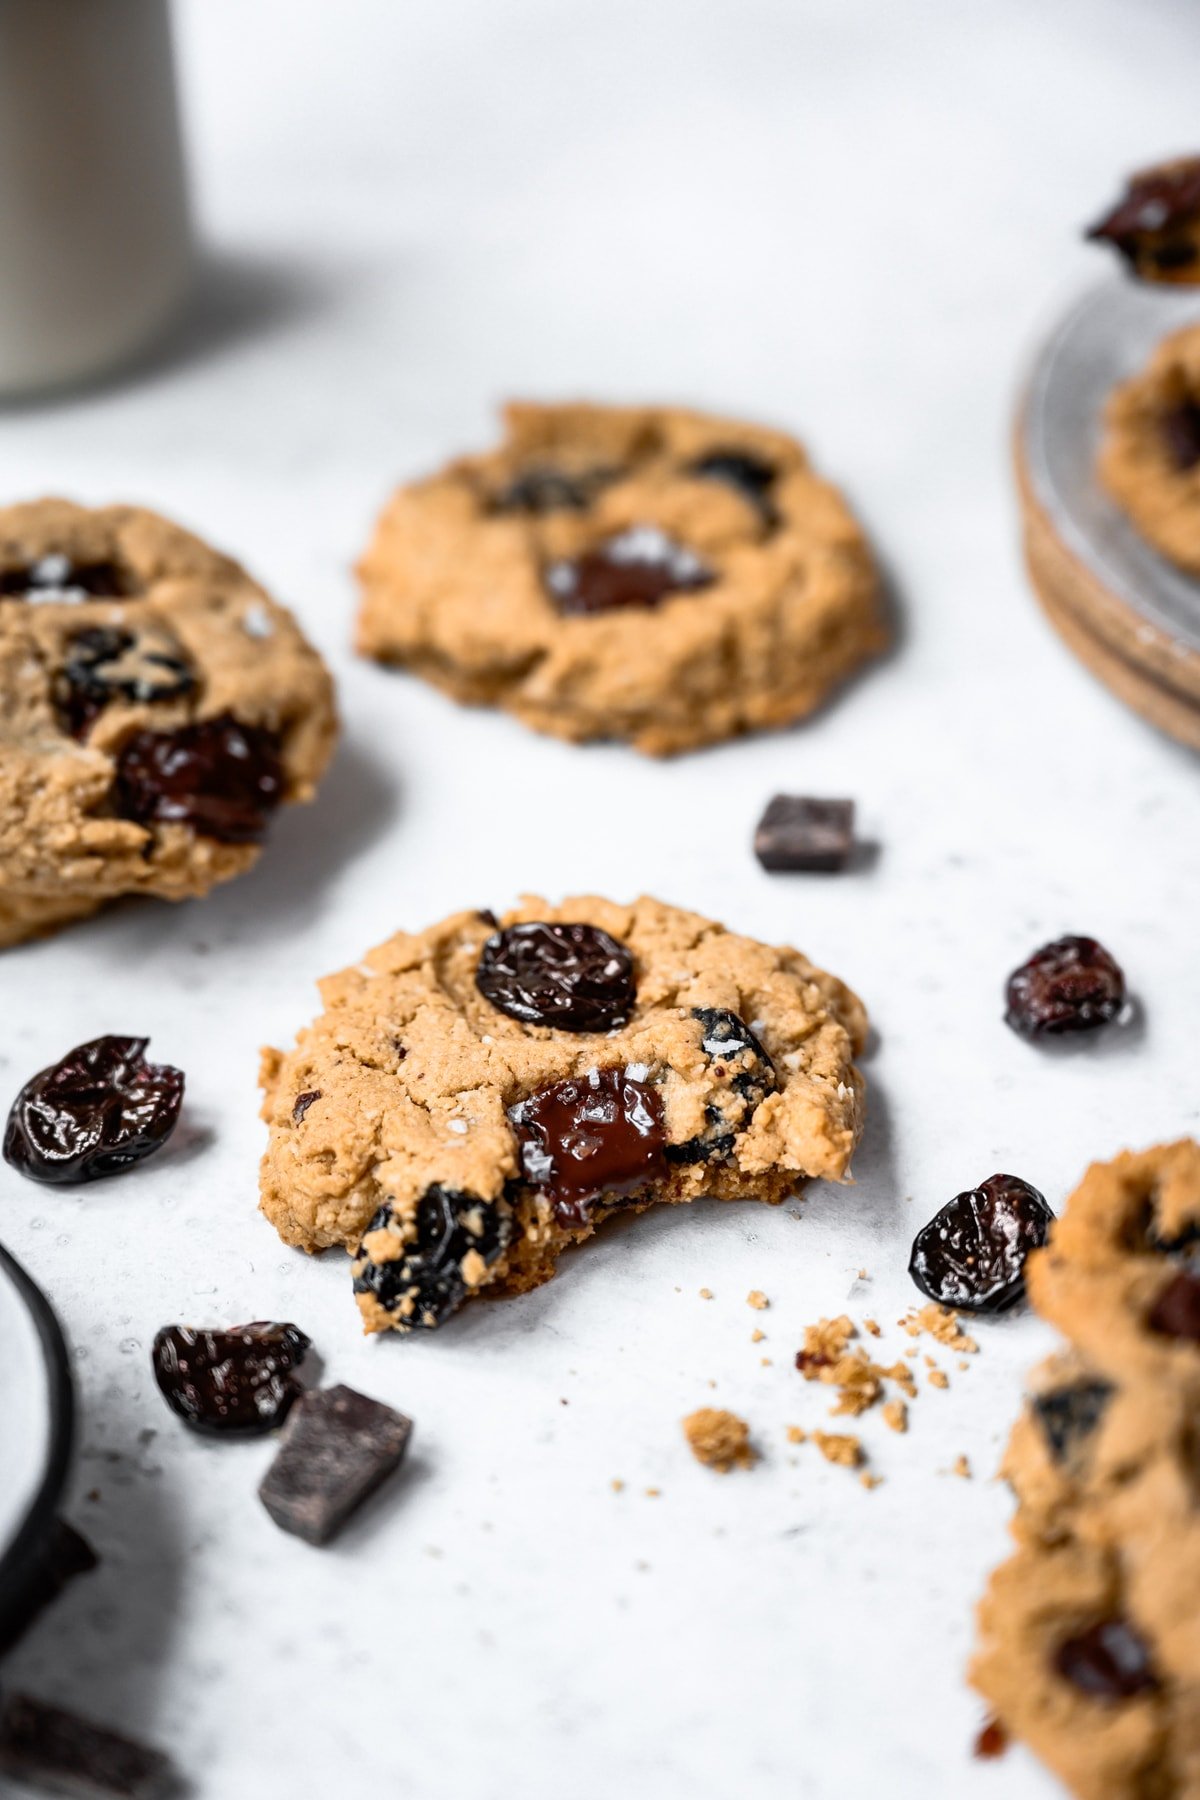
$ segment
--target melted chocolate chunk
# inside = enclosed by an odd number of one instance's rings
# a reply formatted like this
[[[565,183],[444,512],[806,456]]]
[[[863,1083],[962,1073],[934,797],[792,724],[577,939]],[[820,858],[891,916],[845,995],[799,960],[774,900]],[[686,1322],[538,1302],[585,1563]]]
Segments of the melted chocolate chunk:
[[[1033,1397],[1032,1407],[1054,1459],[1061,1464],[1073,1461],[1098,1426],[1114,1390],[1111,1384],[1100,1379],[1081,1379],[1066,1386]]]
[[[118,815],[144,825],[172,822],[184,824],[200,835],[234,845],[260,842],[270,817],[283,798],[284,778],[276,735],[261,727],[244,725],[228,714],[168,732],[139,732],[124,745],[118,760],[114,797]]]
[[[297,1123],[302,1121],[309,1108],[322,1096],[322,1090],[310,1090],[297,1095],[293,1103],[292,1113],[293,1121]]]
[[[259,1496],[276,1525],[314,1545],[324,1545],[339,1531],[349,1517],[400,1463],[412,1432],[412,1421],[394,1409],[341,1385],[303,1394],[290,1415],[280,1449],[259,1488]]]
[[[620,471],[604,468],[569,472],[551,465],[534,465],[519,474],[491,501],[492,511],[541,515],[560,510],[585,511],[603,487],[618,477]]]
[[[113,1175],[156,1152],[167,1141],[177,1124],[184,1088],[184,1074],[173,1066],[149,1064],[144,1057],[147,1038],[105,1036],[78,1046],[56,1064],[39,1072],[23,1087],[10,1111],[3,1143],[4,1159],[25,1176],[49,1184],[85,1182]]]
[[[1024,1294],[1024,1265],[1029,1252],[1044,1245],[1053,1216],[1042,1195],[1021,1179],[998,1173],[973,1190],[964,1191],[949,1201],[919,1233],[914,1241],[908,1270],[919,1289],[940,1305],[989,1313],[999,1312],[1013,1305]]]
[[[1200,463],[1200,404],[1186,398],[1170,408],[1160,416],[1160,428],[1171,460],[1177,472],[1186,473]]]
[[[1120,966],[1096,940],[1083,936],[1067,936],[1044,946],[1010,976],[1006,991],[1006,1023],[1020,1034],[1032,1038],[1095,1030],[1117,1018],[1125,1003],[1125,980]]]
[[[1099,1622],[1060,1644],[1053,1659],[1056,1672],[1078,1690],[1094,1698],[1110,1701],[1124,1700],[1157,1686],[1148,1649],[1131,1624],[1122,1618],[1111,1618]]]
[[[172,1410],[198,1431],[215,1435],[258,1435],[280,1424],[302,1389],[292,1374],[310,1348],[310,1339],[292,1323],[257,1322],[224,1330],[202,1330],[180,1325],[165,1326],[155,1336],[151,1361],[157,1385]]]
[[[693,1009],[692,1015],[701,1025],[703,1051],[712,1060],[714,1077],[725,1084],[705,1109],[705,1131],[683,1143],[666,1145],[665,1154],[668,1162],[686,1164],[726,1159],[733,1151],[736,1135],[749,1124],[758,1105],[778,1086],[774,1063],[756,1036],[739,1015],[726,1009]]]
[[[601,1032],[625,1024],[635,1005],[633,966],[628,950],[606,932],[589,924],[528,922],[499,931],[485,942],[476,969],[476,988],[494,1007],[523,1022],[576,1032]]]
[[[127,628],[89,627],[75,634],[68,642],[66,659],[55,686],[55,705],[64,727],[77,739],[84,737],[97,716],[116,698],[145,705],[183,698],[197,686],[191,666],[182,656],[169,653],[152,639],[144,641]]]
[[[778,512],[771,498],[771,492],[779,472],[771,462],[751,452],[729,449],[718,449],[699,458],[687,466],[687,473],[695,478],[719,481],[732,488],[754,507],[766,525],[773,526],[778,523]]]
[[[518,1137],[523,1175],[549,1197],[558,1222],[568,1227],[587,1224],[595,1200],[613,1201],[638,1195],[667,1172],[662,1105],[657,1089],[620,1068],[606,1068],[551,1084],[510,1109],[509,1116]]]
[[[1152,1331],[1171,1338],[1200,1343],[1200,1276],[1184,1269],[1172,1277],[1158,1295],[1149,1313],[1147,1322]]]
[[[573,560],[560,560],[549,565],[544,572],[545,587],[560,612],[567,616],[588,615],[629,607],[646,608],[656,606],[670,594],[700,591],[715,582],[715,572],[692,551],[653,525],[630,527]]]
[[[97,560],[77,564],[63,554],[47,554],[32,564],[0,570],[0,598],[18,598],[32,601],[77,603],[90,598],[125,598],[136,594],[139,590],[130,572],[113,560]]]
[[[1200,158],[1188,158],[1136,174],[1128,180],[1125,195],[1109,213],[1085,232],[1088,240],[1109,242],[1137,273],[1151,276],[1191,267],[1199,255],[1195,234],[1200,226]]]
[[[435,1328],[461,1304],[469,1285],[462,1271],[463,1260],[474,1253],[490,1268],[506,1247],[511,1237],[511,1218],[506,1210],[471,1193],[433,1183],[418,1203],[411,1227],[388,1199],[373,1217],[356,1252],[352,1281],[355,1293],[371,1293],[385,1311],[396,1314],[405,1329]],[[385,1240],[368,1245],[374,1235],[384,1233]]]

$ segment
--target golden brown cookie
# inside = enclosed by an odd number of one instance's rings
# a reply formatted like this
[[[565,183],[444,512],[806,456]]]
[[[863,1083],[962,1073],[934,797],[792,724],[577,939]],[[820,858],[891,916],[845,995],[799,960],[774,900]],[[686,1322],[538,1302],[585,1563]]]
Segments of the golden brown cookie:
[[[853,1061],[867,1030],[863,1008],[850,990],[793,950],[771,948],[690,913],[644,897],[628,907],[587,895],[553,907],[531,898],[502,919],[467,911],[418,934],[399,934],[320,986],[325,1009],[290,1052],[263,1053],[264,1116],[271,1129],[261,1177],[261,1208],[287,1242],[312,1250],[340,1244],[355,1254],[355,1286],[368,1331],[435,1326],[467,1297],[522,1292],[550,1278],[562,1249],[587,1239],[614,1212],[699,1198],[782,1200],[810,1176],[845,1181],[863,1120],[863,1083]]]
[[[12,944],[94,911],[115,896],[144,893],[175,900],[199,894],[252,866],[275,806],[311,798],[332,749],[336,728],[330,675],[291,617],[232,561],[157,515],[127,505],[87,510],[60,499],[0,509],[0,946]]]
[[[653,755],[677,752],[803,717],[886,642],[878,575],[862,532],[837,490],[814,474],[801,447],[782,433],[696,413],[662,408],[513,405],[506,410],[506,440],[492,453],[459,459],[438,475],[396,492],[358,569],[364,589],[357,644],[363,654],[409,667],[462,701],[502,706],[535,728],[571,740],[620,738]]]
[[[1199,322],[1174,333],[1159,344],[1146,367],[1114,390],[1105,409],[1105,430],[1097,467],[1101,483],[1146,540],[1173,562],[1192,573],[1200,572],[1200,326]]]

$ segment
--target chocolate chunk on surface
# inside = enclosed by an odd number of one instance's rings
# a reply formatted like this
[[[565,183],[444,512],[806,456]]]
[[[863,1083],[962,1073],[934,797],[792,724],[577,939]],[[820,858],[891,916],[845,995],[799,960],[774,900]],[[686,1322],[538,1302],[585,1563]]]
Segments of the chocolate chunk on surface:
[[[184,1074],[174,1066],[149,1064],[144,1055],[148,1038],[105,1036],[76,1047],[57,1063],[39,1072],[25,1084],[11,1108],[3,1142],[3,1158],[23,1175],[48,1184],[83,1183],[113,1175],[161,1149],[176,1128],[184,1090]]]
[[[605,1031],[626,1024],[635,1004],[633,961],[625,947],[603,930],[590,924],[525,922],[495,933],[484,945],[476,970],[476,985],[482,995],[499,1010],[523,1022],[579,1032]]]
[[[166,1800],[180,1791],[172,1766],[164,1755],[78,1715],[25,1694],[11,1694],[0,1708],[0,1771],[26,1783],[37,1792],[67,1797],[71,1800]]]
[[[589,1221],[591,1204],[601,1198],[613,1200],[635,1196],[667,1172],[662,1105],[657,1089],[620,1068],[606,1068],[550,1084],[510,1109],[509,1116],[518,1136],[523,1171],[527,1179],[549,1196],[559,1223],[583,1225]]]
[[[981,1184],[954,1197],[916,1234],[908,1268],[916,1285],[934,1301],[946,1307],[996,1313],[1014,1304],[1024,1294],[1024,1265],[1029,1253],[1045,1243],[1053,1215],[1041,1194],[1022,1179],[998,1173]]]
[[[855,802],[848,799],[823,799],[779,794],[772,798],[757,825],[754,838],[754,852],[762,867],[773,872],[835,872],[847,868],[855,849]]]
[[[281,1447],[259,1489],[260,1499],[278,1526],[314,1545],[327,1543],[368,1496],[401,1463],[412,1431],[412,1421],[401,1413],[344,1385],[307,1392],[294,1408],[284,1432]]]

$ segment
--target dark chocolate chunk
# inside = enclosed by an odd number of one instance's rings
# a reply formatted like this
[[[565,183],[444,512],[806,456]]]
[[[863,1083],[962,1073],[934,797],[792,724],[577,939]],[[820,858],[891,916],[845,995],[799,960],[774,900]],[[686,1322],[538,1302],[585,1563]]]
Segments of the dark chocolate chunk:
[[[264,728],[242,724],[230,714],[169,731],[136,733],[123,747],[118,759],[113,801],[119,816],[146,825],[158,822],[184,824],[200,835],[231,844],[257,843],[264,837],[269,818],[283,798],[285,781],[276,734]]]
[[[112,1175],[153,1154],[168,1140],[177,1123],[184,1089],[184,1073],[169,1065],[152,1065],[143,1057],[149,1039],[105,1036],[76,1047],[58,1063],[37,1073],[21,1090],[10,1112],[3,1144],[3,1158],[24,1175],[51,1185],[89,1181]]]
[[[333,1388],[306,1392],[292,1410],[277,1454],[259,1489],[260,1499],[278,1526],[316,1546],[328,1542],[340,1529],[350,1515],[401,1462],[412,1430],[412,1421],[395,1410],[342,1384]]]
[[[1032,1410],[1040,1425],[1054,1459],[1061,1464],[1074,1461],[1097,1427],[1114,1390],[1111,1384],[1098,1378],[1084,1378],[1063,1387],[1033,1396]]]
[[[713,1075],[723,1084],[705,1110],[706,1124],[702,1133],[682,1143],[666,1145],[665,1154],[669,1162],[687,1164],[723,1160],[731,1154],[737,1133],[747,1126],[761,1101],[777,1088],[777,1075],[770,1057],[749,1026],[735,1013],[725,1009],[697,1008],[691,1013],[701,1026],[701,1047],[713,1066]]]
[[[1120,966],[1096,940],[1085,936],[1066,936],[1042,947],[1009,977],[1006,990],[1006,1023],[1021,1035],[1034,1038],[1095,1030],[1119,1017],[1125,1002],[1125,980]]]
[[[80,630],[68,641],[66,659],[55,684],[55,703],[59,718],[73,737],[83,738],[98,715],[115,699],[142,704],[154,704],[182,698],[194,690],[197,681],[189,663],[166,638],[115,627],[95,626]]]
[[[607,468],[567,471],[554,465],[532,465],[520,473],[492,499],[491,508],[494,512],[539,515],[562,510],[585,511],[603,487],[618,477],[620,471]]]
[[[908,1268],[916,1285],[935,1302],[947,1307],[994,1313],[1012,1306],[1024,1293],[1024,1264],[1030,1252],[1044,1245],[1053,1216],[1042,1195],[1023,1180],[998,1173],[977,1187],[954,1196],[916,1235]]]
[[[309,1108],[322,1096],[322,1090],[310,1090],[297,1095],[293,1103],[292,1114],[294,1122],[298,1123],[302,1121]]]
[[[83,1800],[165,1800],[179,1791],[171,1764],[164,1755],[71,1712],[21,1693],[9,1695],[0,1710],[0,1771],[38,1791]]]
[[[765,869],[776,872],[835,872],[847,868],[855,851],[855,802],[848,799],[823,799],[779,794],[770,801],[755,830],[754,849],[756,857]]]
[[[614,1201],[638,1195],[667,1171],[662,1105],[657,1089],[622,1068],[606,1068],[554,1083],[510,1108],[509,1116],[519,1139],[522,1168],[526,1179],[547,1193],[559,1223],[574,1227],[588,1222],[594,1200]]]
[[[1191,268],[1200,258],[1200,157],[1189,157],[1133,174],[1120,201],[1085,233],[1088,240],[1109,242],[1137,274],[1152,279],[1157,275]]]
[[[1151,1330],[1163,1336],[1200,1343],[1200,1277],[1185,1269],[1174,1275],[1157,1296],[1148,1316],[1148,1324]]]
[[[259,1322],[227,1329],[202,1330],[177,1324],[161,1328],[152,1347],[152,1366],[157,1384],[171,1409],[196,1431],[222,1436],[263,1434],[280,1424],[302,1389],[293,1374],[310,1348],[310,1339],[292,1323]]]
[[[476,968],[476,987],[494,1007],[523,1022],[576,1032],[604,1032],[627,1022],[635,1002],[633,966],[628,950],[606,932],[590,924],[529,922],[508,927],[486,940]]]
[[[373,1217],[356,1252],[353,1268],[354,1293],[371,1293],[383,1310],[396,1315],[402,1329],[431,1329],[441,1324],[461,1303],[469,1285],[463,1273],[463,1260],[473,1254],[490,1267],[507,1247],[511,1234],[511,1215],[498,1202],[485,1202],[472,1193],[432,1184],[421,1197],[410,1225],[389,1199]]]
[[[0,570],[0,599],[19,598],[30,601],[78,603],[90,598],[126,598],[140,591],[131,573],[113,560],[98,560],[78,564],[63,554],[48,554],[31,564]]]
[[[589,615],[617,609],[654,607],[671,594],[700,591],[716,580],[715,572],[691,550],[654,525],[641,525],[628,528],[574,559],[564,559],[549,564],[544,572],[544,584],[551,599],[563,615]]]
[[[1172,463],[1179,473],[1186,473],[1200,463],[1200,405],[1189,399],[1183,399],[1162,414],[1160,420],[1160,428]]]
[[[1080,1691],[1094,1698],[1109,1701],[1125,1700],[1157,1686],[1148,1648],[1130,1623],[1123,1618],[1110,1618],[1099,1622],[1060,1644],[1055,1654],[1054,1665],[1058,1674]]]
[[[693,477],[721,482],[732,488],[754,507],[766,525],[773,526],[778,522],[778,512],[771,498],[771,491],[778,476],[777,468],[761,456],[744,450],[718,449],[697,459],[687,466],[686,472]]]

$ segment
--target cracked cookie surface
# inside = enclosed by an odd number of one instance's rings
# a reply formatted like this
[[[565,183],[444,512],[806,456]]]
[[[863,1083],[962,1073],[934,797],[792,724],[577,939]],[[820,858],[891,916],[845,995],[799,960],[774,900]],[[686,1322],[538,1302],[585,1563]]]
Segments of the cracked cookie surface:
[[[10,945],[86,915],[122,894],[150,894],[173,900],[198,895],[251,866],[276,805],[310,799],[332,750],[336,727],[330,676],[292,618],[234,563],[182,529],[148,511],[123,505],[87,510],[59,499],[0,508],[0,946]]]
[[[363,591],[357,647],[369,657],[406,666],[463,702],[503,706],[534,728],[571,740],[619,738],[650,754],[670,754],[803,717],[886,642],[877,572],[863,533],[836,489],[816,476],[799,444],[780,432],[672,408],[516,405],[506,409],[506,440],[490,454],[461,458],[435,476],[398,490],[386,508],[359,569]]]
[[[261,1208],[286,1241],[312,1251],[340,1244],[355,1256],[355,1286],[367,1330],[436,1325],[467,1297],[525,1292],[553,1275],[558,1257],[616,1212],[701,1197],[781,1201],[810,1176],[845,1181],[863,1121],[863,1083],[853,1061],[867,1031],[864,1009],[849,989],[794,950],[763,945],[696,915],[645,897],[627,907],[586,895],[554,907],[530,897],[502,920],[464,911],[419,934],[399,934],[320,986],[325,1009],[290,1052],[263,1052],[264,1116],[271,1130],[261,1176]],[[560,994],[588,989],[582,1029],[533,1022],[497,1005],[496,968],[519,969],[520,993],[498,996],[523,1007],[538,993],[521,933],[536,924],[547,971],[539,1006],[561,1019]],[[609,968],[619,1024],[597,1012],[601,968]]]

